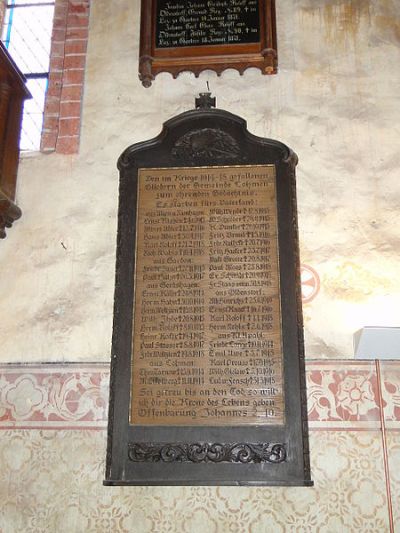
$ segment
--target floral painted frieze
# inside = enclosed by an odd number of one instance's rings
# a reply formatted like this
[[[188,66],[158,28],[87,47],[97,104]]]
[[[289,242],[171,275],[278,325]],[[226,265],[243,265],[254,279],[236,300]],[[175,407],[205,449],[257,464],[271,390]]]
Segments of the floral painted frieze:
[[[382,391],[382,395],[384,403],[385,423],[388,428],[392,427],[397,428],[399,427],[400,419],[400,363],[392,361],[390,362],[385,362],[382,366],[381,371]]]
[[[19,365],[0,365],[0,429],[21,428],[37,428],[41,429],[64,428],[105,428],[107,424],[109,371],[109,366],[105,364],[84,365],[70,364],[57,366],[44,364],[35,366]],[[400,418],[400,364],[388,362],[381,363],[381,387],[379,388],[375,362],[367,361],[350,362],[349,360],[323,360],[306,362],[309,429],[380,429],[382,410],[384,415],[385,423],[388,428],[399,428]],[[381,389],[382,399],[378,398]]]
[[[68,427],[76,425],[91,427],[105,427],[107,418],[108,390],[109,374],[107,366],[87,368],[80,367],[74,371],[71,366],[56,368],[52,366],[42,365],[34,368],[24,367],[12,367],[0,369],[0,427]]]
[[[331,427],[336,425],[353,427],[380,428],[380,411],[377,378],[374,362],[353,363],[349,364],[337,361],[328,362],[312,363],[307,364],[307,378],[308,412],[310,427],[317,427],[322,426]]]

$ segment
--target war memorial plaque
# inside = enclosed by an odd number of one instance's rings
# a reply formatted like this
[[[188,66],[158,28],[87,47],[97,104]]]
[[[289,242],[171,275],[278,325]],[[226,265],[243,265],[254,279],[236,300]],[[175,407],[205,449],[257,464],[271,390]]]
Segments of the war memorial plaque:
[[[277,70],[276,29],[274,0],[142,0],[141,15],[141,35],[139,61],[139,76],[144,86],[149,87],[157,74],[164,71],[169,72],[175,77],[184,70],[193,71],[197,77],[202,70],[212,69],[219,73],[228,68],[233,68],[241,72],[251,67],[259,68],[263,74],[274,74]]]
[[[243,118],[210,107],[213,102],[207,94],[197,100],[198,108],[168,120],[158,138],[128,147],[119,160],[121,176],[108,444],[106,481],[108,485],[169,484],[310,485],[300,290],[294,175],[296,156],[282,143],[253,136],[247,132]]]
[[[274,166],[205,167],[161,169],[139,169],[138,183],[137,234],[133,344],[131,424],[182,425],[282,424],[284,420],[279,275],[277,243],[277,222]]]

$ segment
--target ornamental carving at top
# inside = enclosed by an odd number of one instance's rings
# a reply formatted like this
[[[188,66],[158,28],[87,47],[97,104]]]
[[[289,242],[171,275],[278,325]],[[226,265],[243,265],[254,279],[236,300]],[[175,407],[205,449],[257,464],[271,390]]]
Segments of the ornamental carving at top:
[[[238,145],[233,137],[219,129],[205,128],[189,132],[181,137],[177,140],[172,151],[173,156],[182,161],[187,162],[215,163],[238,161],[240,158],[240,150]]]

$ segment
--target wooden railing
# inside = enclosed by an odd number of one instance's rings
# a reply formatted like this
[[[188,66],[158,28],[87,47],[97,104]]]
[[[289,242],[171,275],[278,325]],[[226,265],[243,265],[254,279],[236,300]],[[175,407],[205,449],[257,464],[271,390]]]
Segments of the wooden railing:
[[[19,219],[22,213],[18,206],[14,203],[15,197],[19,156],[19,143],[24,99],[32,98],[25,85],[26,80],[3,45],[0,41],[0,238],[4,238],[6,234],[6,228],[10,228],[15,220]]]

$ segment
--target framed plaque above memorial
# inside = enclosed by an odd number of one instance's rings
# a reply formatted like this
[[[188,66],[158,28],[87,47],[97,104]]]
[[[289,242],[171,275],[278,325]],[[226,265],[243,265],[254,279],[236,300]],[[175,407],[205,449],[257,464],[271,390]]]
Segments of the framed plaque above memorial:
[[[274,0],[142,0],[141,9],[141,28],[139,62],[139,77],[145,87],[150,87],[156,75],[161,72],[170,72],[175,79],[181,71],[192,71],[197,77],[204,69],[211,69],[220,74],[224,69],[233,68],[242,73],[248,68],[254,67],[260,69],[263,74],[276,74],[277,68],[276,22]]]
[[[158,138],[130,146],[119,158],[120,195],[108,442],[106,485],[312,485],[310,479],[295,182],[296,155],[280,142],[253,136],[247,131],[245,121],[236,115],[213,108],[215,101],[207,92],[196,100],[197,108],[168,120]]]

